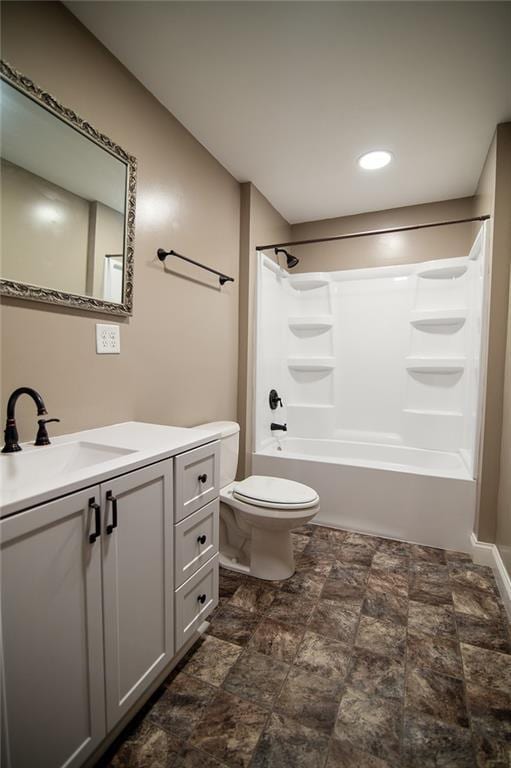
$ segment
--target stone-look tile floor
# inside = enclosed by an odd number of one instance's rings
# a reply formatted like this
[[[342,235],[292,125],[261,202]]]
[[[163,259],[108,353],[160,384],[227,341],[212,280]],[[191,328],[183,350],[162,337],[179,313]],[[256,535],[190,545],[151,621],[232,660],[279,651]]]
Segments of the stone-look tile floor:
[[[507,619],[490,569],[474,565],[468,555],[312,526],[293,533],[297,557],[296,575],[282,583],[263,582],[221,569],[219,604],[208,632],[191,650],[100,765],[117,768],[465,768],[511,768],[511,643]]]

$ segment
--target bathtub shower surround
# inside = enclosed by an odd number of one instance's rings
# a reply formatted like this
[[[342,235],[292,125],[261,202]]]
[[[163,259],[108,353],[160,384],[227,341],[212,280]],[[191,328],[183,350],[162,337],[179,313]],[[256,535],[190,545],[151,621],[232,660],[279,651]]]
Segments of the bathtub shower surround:
[[[297,479],[317,489],[322,501],[320,523],[440,546],[469,550],[475,507],[480,403],[486,261],[485,252],[486,231],[483,224],[467,257],[441,259],[415,264],[322,273],[289,274],[262,253],[258,254],[258,302],[254,472]],[[276,411],[269,410],[268,395],[272,388],[277,389],[285,404]],[[269,431],[271,421],[287,422],[288,430],[285,437]]]

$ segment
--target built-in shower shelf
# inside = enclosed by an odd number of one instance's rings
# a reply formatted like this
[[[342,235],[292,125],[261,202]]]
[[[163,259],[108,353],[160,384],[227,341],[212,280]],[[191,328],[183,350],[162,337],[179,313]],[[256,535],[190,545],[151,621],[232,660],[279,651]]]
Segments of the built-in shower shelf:
[[[298,317],[289,317],[289,327],[294,330],[326,330],[332,327],[333,323],[332,316],[328,315],[322,316]]]
[[[403,413],[412,415],[416,416],[437,417],[453,417],[462,418],[463,416],[462,412],[453,410],[444,410],[422,409],[403,409]]]
[[[466,273],[469,265],[463,264],[458,264],[456,265],[452,265],[440,267],[429,267],[418,273],[418,277],[426,279],[437,279],[441,280],[446,279],[457,279]]]
[[[335,358],[331,357],[319,357],[315,358],[288,358],[288,366],[290,369],[304,371],[325,371],[332,370],[335,366]]]
[[[410,322],[414,327],[426,330],[429,328],[437,329],[439,327],[443,327],[453,332],[460,329],[464,325],[466,318],[466,311],[462,309],[454,309],[450,310],[428,310],[412,312]]]
[[[328,409],[334,409],[335,405],[331,404],[313,403],[288,403],[286,408],[292,408],[319,409],[323,410]]]
[[[329,278],[323,273],[316,273],[314,274],[301,274],[291,275],[288,277],[288,281],[291,286],[297,290],[305,291],[314,289],[324,287],[329,285]]]
[[[438,374],[451,374],[463,372],[465,365],[465,357],[441,358],[419,357],[407,357],[406,362],[407,370],[411,373]]]

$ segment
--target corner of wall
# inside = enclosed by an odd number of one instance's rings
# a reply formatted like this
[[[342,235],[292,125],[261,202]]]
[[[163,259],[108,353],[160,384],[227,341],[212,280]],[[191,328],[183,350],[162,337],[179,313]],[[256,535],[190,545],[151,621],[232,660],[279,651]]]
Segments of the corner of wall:
[[[511,254],[511,229],[509,213],[511,206],[511,122],[498,125],[488,152],[475,195],[475,215],[490,214],[490,265],[488,315],[488,354],[484,417],[480,453],[480,469],[478,487],[478,509],[475,529],[479,540],[492,543],[496,541],[503,431],[504,397],[505,391],[504,386],[509,297],[509,281]]]
[[[241,207],[240,220],[240,283],[239,306],[239,358],[238,381],[238,420],[240,424],[240,454],[238,466],[238,477],[247,476],[251,471],[251,464],[253,433],[252,427],[253,379],[255,360],[254,337],[255,331],[255,303],[256,271],[255,252],[257,245],[263,242],[276,242],[291,238],[291,226],[284,218],[251,182],[241,183],[240,192]]]

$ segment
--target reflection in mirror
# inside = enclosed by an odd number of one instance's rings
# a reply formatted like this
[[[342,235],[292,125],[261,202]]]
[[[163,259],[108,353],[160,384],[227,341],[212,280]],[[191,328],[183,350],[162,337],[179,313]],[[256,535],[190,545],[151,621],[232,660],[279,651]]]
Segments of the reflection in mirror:
[[[127,155],[128,161],[115,156],[110,149],[126,154],[71,113],[59,108],[78,123],[75,127],[3,79],[0,83],[1,109],[1,250],[2,254],[1,279],[35,288],[24,296],[66,304],[61,295],[69,294],[86,299],[79,305],[87,308],[102,309],[97,300],[122,305],[119,311],[130,311],[126,296],[127,206],[130,172],[135,173],[129,162],[135,160]],[[96,138],[107,143],[109,150],[83,133],[84,126]],[[117,308],[105,305],[106,311],[115,312]]]

